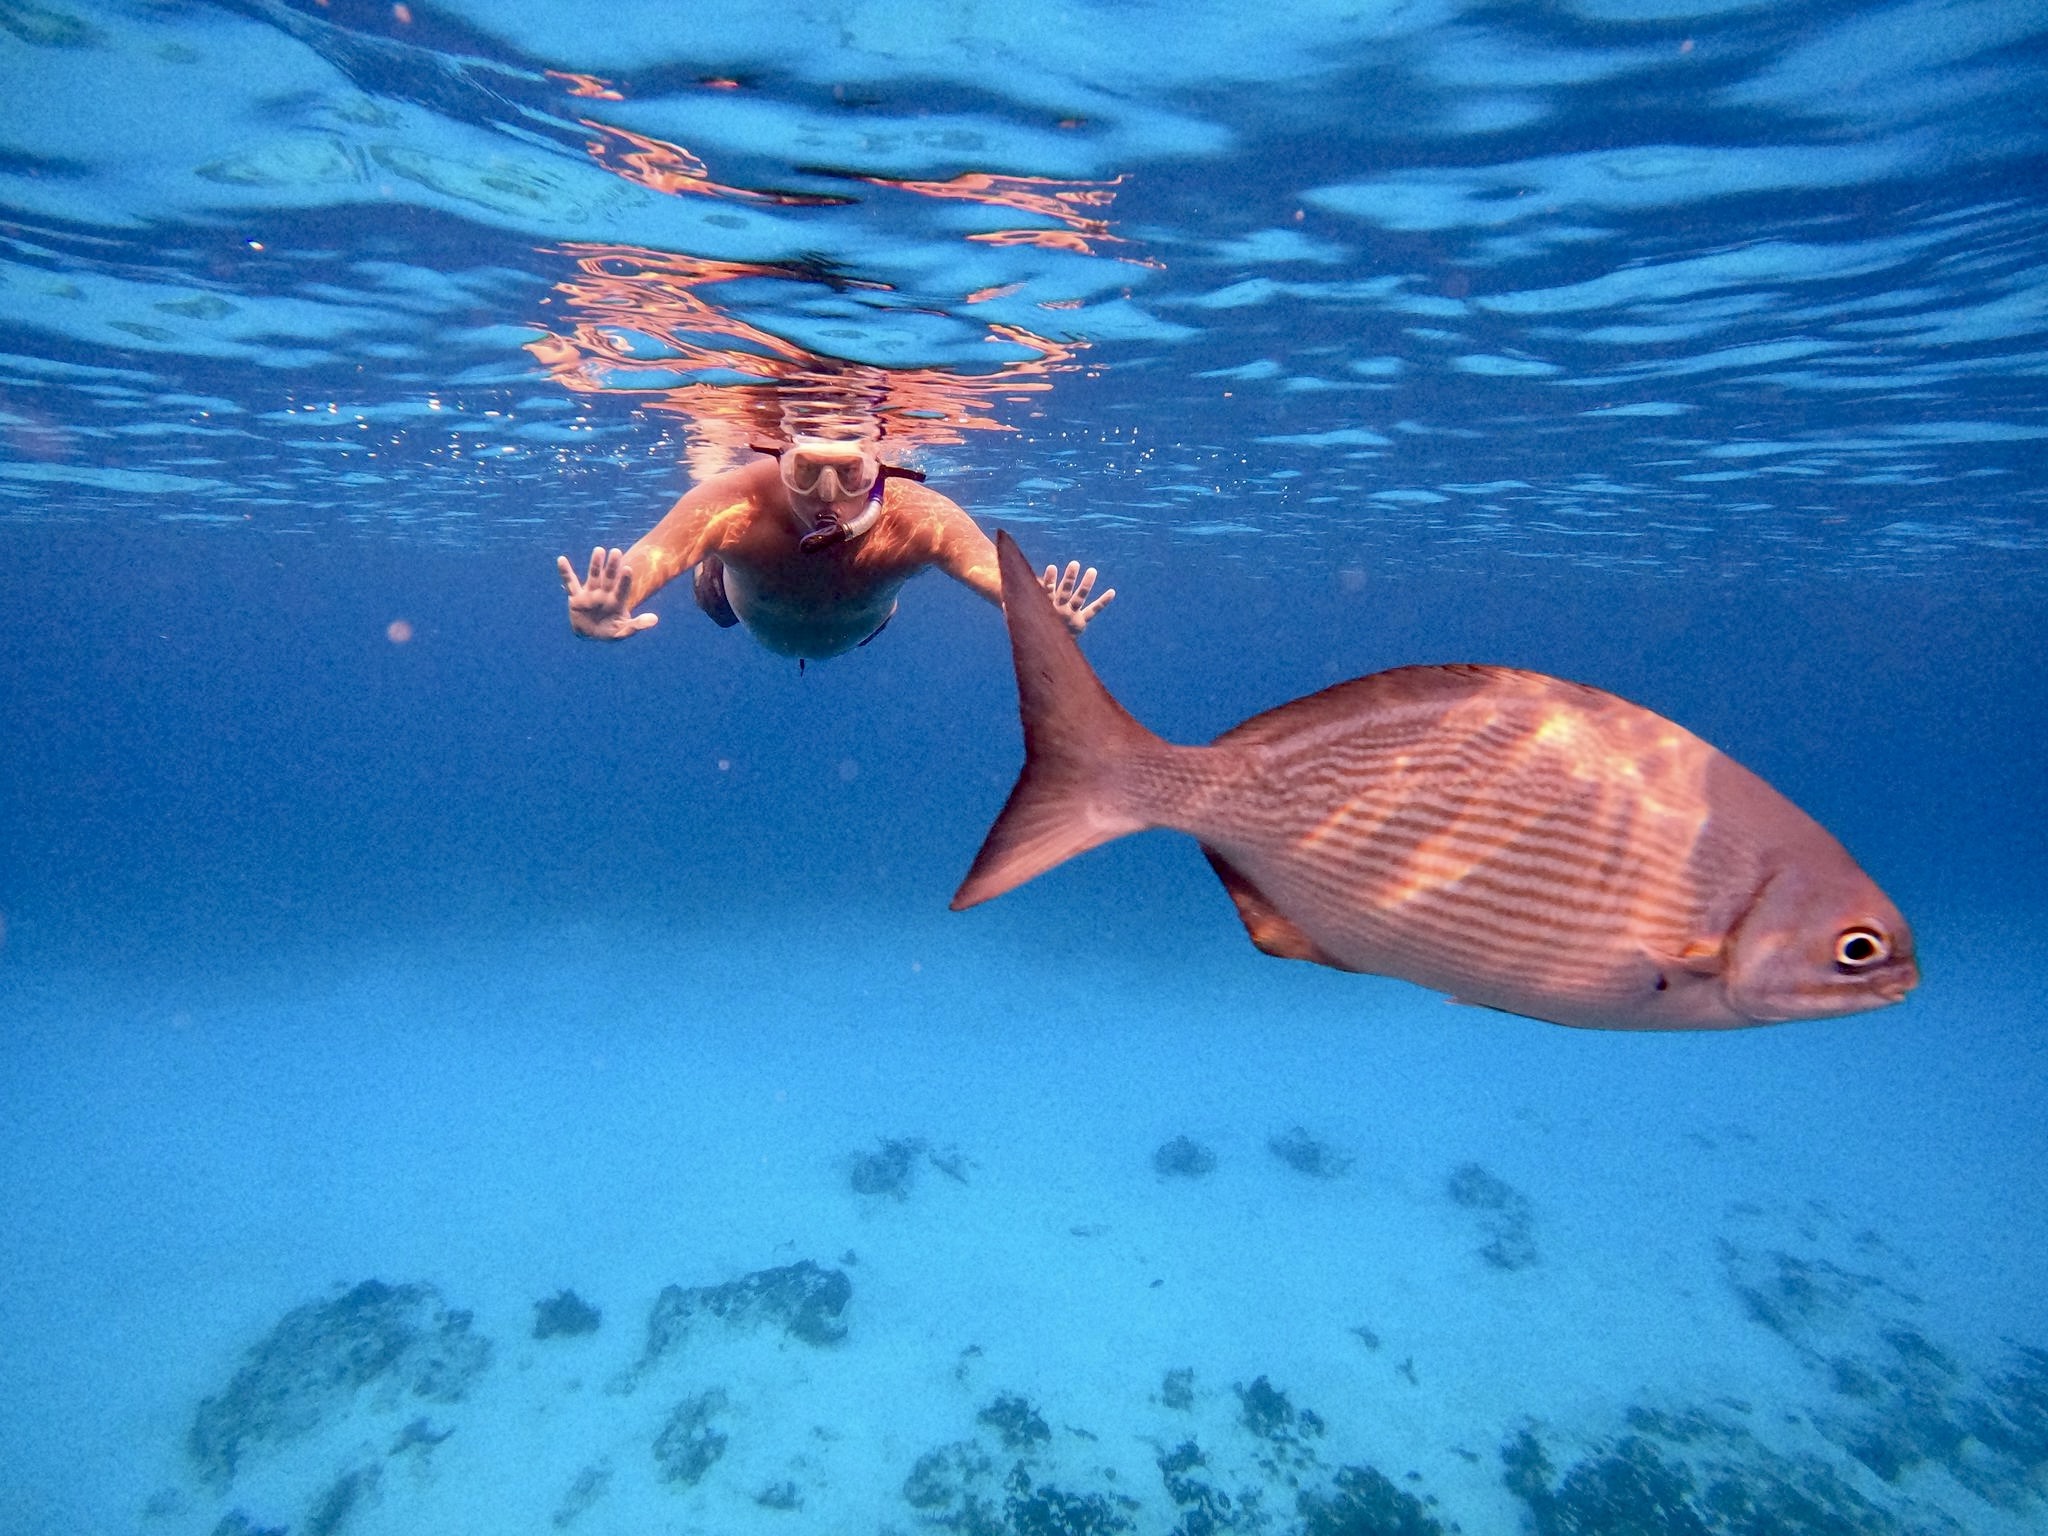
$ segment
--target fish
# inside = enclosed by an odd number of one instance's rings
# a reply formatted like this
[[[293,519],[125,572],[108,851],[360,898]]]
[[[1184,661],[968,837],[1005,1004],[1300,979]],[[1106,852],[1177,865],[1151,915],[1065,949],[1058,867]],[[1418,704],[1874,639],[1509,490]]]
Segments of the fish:
[[[1100,844],[1154,827],[1196,838],[1256,948],[1274,956],[1410,981],[1460,1002],[1568,1026],[1634,1030],[1722,1029],[1852,1014],[1898,1003],[1920,981],[1911,930],[1897,908],[1827,830],[1765,781],[1671,720],[1603,690],[1532,671],[1478,664],[1404,666],[1341,683],[1260,713],[1202,747],[1169,744],[1125,712],[1089,666],[1009,533],[997,540],[1026,757],[1020,776],[950,904],[957,912],[994,898]]]

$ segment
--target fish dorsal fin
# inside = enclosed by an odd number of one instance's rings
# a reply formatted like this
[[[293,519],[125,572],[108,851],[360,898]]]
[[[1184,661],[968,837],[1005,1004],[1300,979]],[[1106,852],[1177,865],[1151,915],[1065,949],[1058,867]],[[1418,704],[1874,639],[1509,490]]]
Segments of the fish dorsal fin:
[[[1339,969],[1352,969],[1332,959],[1290,920],[1281,914],[1251,881],[1214,849],[1203,843],[1202,850],[1230,896],[1252,943],[1261,951],[1275,957],[1307,961]]]

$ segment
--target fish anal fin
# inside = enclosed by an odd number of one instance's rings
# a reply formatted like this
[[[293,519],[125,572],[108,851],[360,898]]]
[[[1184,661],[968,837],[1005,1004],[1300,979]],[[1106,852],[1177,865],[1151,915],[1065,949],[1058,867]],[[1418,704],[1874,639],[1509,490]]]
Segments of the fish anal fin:
[[[1306,961],[1342,970],[1352,969],[1332,958],[1290,920],[1281,914],[1254,883],[1212,847],[1202,844],[1202,850],[1232,900],[1253,945],[1264,953],[1280,958]]]

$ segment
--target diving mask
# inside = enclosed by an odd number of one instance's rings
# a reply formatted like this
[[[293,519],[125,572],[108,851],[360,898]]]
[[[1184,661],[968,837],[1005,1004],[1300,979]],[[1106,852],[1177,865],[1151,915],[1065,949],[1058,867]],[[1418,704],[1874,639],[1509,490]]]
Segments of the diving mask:
[[[864,443],[800,439],[779,455],[782,481],[792,493],[810,497],[827,504],[866,495],[877,483],[878,462]]]

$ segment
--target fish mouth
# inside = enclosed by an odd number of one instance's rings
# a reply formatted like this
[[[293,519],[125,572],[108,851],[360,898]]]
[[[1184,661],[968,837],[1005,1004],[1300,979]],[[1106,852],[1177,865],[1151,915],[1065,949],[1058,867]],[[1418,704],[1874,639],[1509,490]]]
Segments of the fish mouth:
[[[1727,994],[1732,1011],[1754,1022],[1766,1024],[1841,1017],[1873,1011],[1901,1003],[1921,980],[1916,966],[1908,966],[1882,976],[1864,976],[1851,985],[1822,986],[1770,1000],[1740,997],[1732,987]]]
[[[1853,993],[1855,1000],[1845,1012],[1865,1012],[1896,1005],[1904,1001],[1907,996],[1919,983],[1917,968],[1908,968],[1900,972],[1868,980]]]

